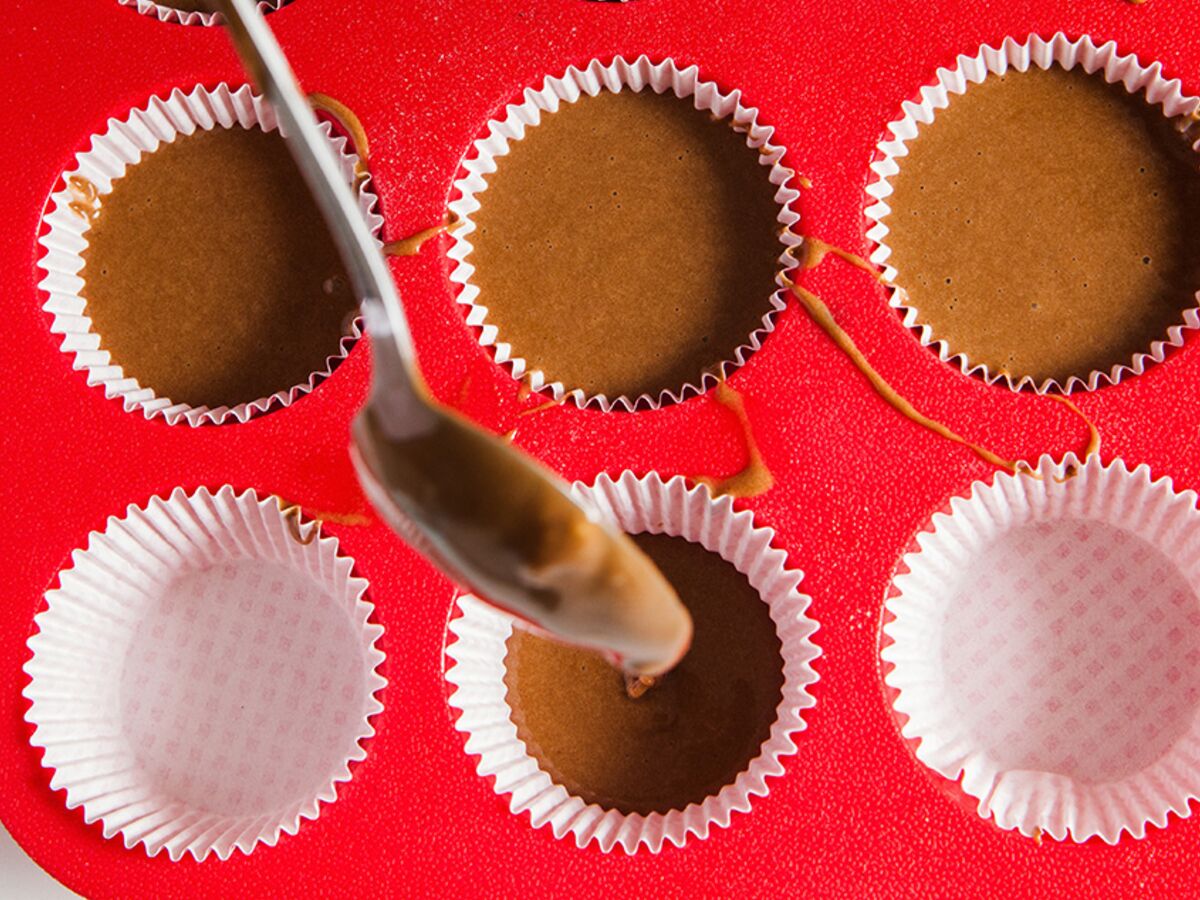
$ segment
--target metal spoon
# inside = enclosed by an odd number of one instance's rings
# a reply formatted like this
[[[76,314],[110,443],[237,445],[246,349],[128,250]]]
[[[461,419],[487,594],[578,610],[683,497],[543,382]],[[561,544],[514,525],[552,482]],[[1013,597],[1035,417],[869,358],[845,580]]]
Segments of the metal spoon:
[[[564,482],[529,458],[431,398],[420,375],[406,317],[388,269],[285,58],[253,0],[215,0],[243,62],[274,109],[290,149],[335,238],[371,338],[375,371],[370,398],[353,425],[353,454],[359,476],[372,503],[389,524],[456,581],[557,638],[601,651],[632,675],[658,675],[670,669],[688,649],[693,631],[690,616],[665,578],[627,536],[572,499]]]

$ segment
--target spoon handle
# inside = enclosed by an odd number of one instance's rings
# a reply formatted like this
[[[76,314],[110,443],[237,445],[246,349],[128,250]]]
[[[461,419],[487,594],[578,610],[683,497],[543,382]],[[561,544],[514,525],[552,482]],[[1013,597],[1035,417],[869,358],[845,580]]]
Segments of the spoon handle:
[[[215,0],[214,4],[225,17],[238,54],[276,114],[290,150],[334,237],[372,339],[377,386],[391,392],[404,387],[414,400],[425,396],[416,361],[416,354],[401,301],[382,254],[361,213],[330,146],[298,84],[287,59],[253,0]]]

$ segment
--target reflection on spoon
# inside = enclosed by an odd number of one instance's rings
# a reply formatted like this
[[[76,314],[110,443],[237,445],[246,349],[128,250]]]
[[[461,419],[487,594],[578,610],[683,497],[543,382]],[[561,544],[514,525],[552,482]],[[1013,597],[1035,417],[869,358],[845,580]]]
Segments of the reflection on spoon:
[[[370,402],[354,424],[355,460],[370,499],[388,523],[447,572],[479,594],[557,638],[601,651],[632,675],[655,675],[667,671],[686,653],[692,634],[691,618],[666,579],[628,537],[571,498],[564,483],[523,454],[450,410],[432,406],[423,427],[414,433],[410,418],[402,429],[392,429]]]

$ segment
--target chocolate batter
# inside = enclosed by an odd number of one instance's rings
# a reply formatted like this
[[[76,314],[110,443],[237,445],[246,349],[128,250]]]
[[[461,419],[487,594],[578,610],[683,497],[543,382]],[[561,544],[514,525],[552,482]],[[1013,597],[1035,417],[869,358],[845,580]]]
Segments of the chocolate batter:
[[[497,162],[473,219],[478,229],[469,236],[479,300],[513,352],[568,387],[611,396],[649,394],[680,387],[732,355],[767,314],[782,245],[769,170],[739,132],[673,95],[656,95],[650,89],[589,96],[548,115]]]
[[[894,178],[886,242],[893,250],[890,260],[922,323],[969,359],[1017,377],[1066,379],[1129,361],[1181,321],[1181,311],[1196,304],[1195,293],[1200,287],[1200,161],[1159,110],[1097,75],[1054,69],[989,77],[937,112],[932,124],[922,126]]]
[[[746,447],[747,463],[741,470],[725,478],[718,478],[711,476],[697,476],[694,480],[709,487],[714,496],[728,495],[741,498],[752,498],[765,493],[774,487],[774,477],[764,460],[744,405],[744,401],[741,395],[722,380],[713,392],[713,399],[731,411],[736,418],[742,431]]]
[[[584,800],[627,813],[667,812],[705,799],[733,781],[757,757],[775,719],[783,684],[781,645],[767,606],[742,574],[716,554],[681,538],[644,534],[634,538],[672,583],[694,618],[693,647],[678,665],[636,700],[629,696],[624,676],[594,654],[516,630],[507,644],[507,697],[520,738],[554,781]]]
[[[172,401],[214,407],[250,401],[305,382],[335,352],[357,307],[335,245],[279,133],[236,127],[183,135],[131,166],[100,201],[99,213],[86,238],[83,297],[101,345],[128,376]]]

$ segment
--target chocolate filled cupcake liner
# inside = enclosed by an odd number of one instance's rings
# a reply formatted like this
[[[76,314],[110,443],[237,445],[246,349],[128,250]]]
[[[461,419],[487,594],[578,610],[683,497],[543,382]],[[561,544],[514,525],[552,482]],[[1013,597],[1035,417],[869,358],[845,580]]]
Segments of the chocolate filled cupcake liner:
[[[1143,838],[1148,824],[1165,828],[1169,812],[1187,818],[1190,801],[1200,796],[1200,520],[1195,492],[1176,492],[1169,479],[1153,480],[1146,466],[1129,469],[1120,460],[1104,465],[1094,455],[1081,464],[1071,456],[1059,465],[1044,456],[1035,476],[999,474],[989,483],[979,482],[935,516],[901,563],[884,619],[882,657],[904,736],[916,742],[915,757],[978,801],[978,814],[1027,836],[1116,843],[1123,833]]]
[[[554,782],[519,738],[506,697],[505,674],[506,642],[513,630],[513,619],[469,594],[458,599],[461,616],[450,622],[452,641],[445,650],[451,662],[446,677],[454,689],[448,702],[460,713],[455,727],[466,734],[466,752],[478,757],[477,773],[494,780],[495,793],[506,796],[513,814],[528,813],[533,827],[549,826],[557,839],[572,836],[580,849],[594,841],[605,853],[619,846],[630,855],[643,848],[657,854],[667,842],[682,847],[691,836],[705,840],[713,827],[729,827],[733,812],[749,812],[753,797],[768,794],[768,778],[784,774],[782,758],[796,752],[796,737],[806,726],[801,713],[815,704],[808,687],[818,679],[812,664],[821,652],[811,639],[818,626],[806,613],[811,599],[798,589],[804,574],[787,566],[786,552],[772,547],[773,530],[755,525],[750,511],[735,512],[730,497],[713,498],[705,486],[690,487],[678,476],[665,482],[655,473],[639,479],[627,470],[615,481],[603,474],[592,487],[576,483],[572,492],[629,533],[663,533],[696,542],[727,560],[743,573],[768,606],[780,640],[784,682],[775,720],[759,755],[732,782],[700,803],[663,813],[627,814],[585,801]]]
[[[531,389],[551,395],[556,400],[569,399],[579,407],[595,406],[603,410],[657,408],[704,392],[744,363],[774,328],[774,318],[786,305],[784,273],[798,264],[787,251],[802,242],[794,230],[800,215],[791,207],[800,194],[791,181],[795,173],[783,165],[784,148],[770,142],[774,129],[758,122],[758,109],[744,106],[740,90],[724,92],[713,82],[702,80],[695,65],[680,69],[672,58],[656,64],[644,55],[632,61],[619,56],[607,64],[595,59],[582,68],[571,67],[560,77],[546,76],[540,88],[526,88],[519,102],[506,105],[502,118],[488,120],[486,137],[476,140],[462,165],[465,174],[453,184],[459,195],[448,207],[461,226],[454,229],[448,256],[454,262],[449,279],[460,286],[457,301],[468,308],[467,323],[479,328],[479,343],[493,349],[495,360],[509,369],[515,379],[525,381]],[[602,91],[647,90],[691,99],[695,108],[727,121],[737,131],[745,134],[747,145],[760,151],[760,163],[769,168],[769,182],[776,187],[780,247],[778,289],[767,298],[769,305],[759,327],[749,334],[728,359],[717,361],[692,382],[635,397],[592,394],[563,384],[522,358],[503,339],[502,327],[488,320],[486,299],[470,278],[475,270],[469,259],[472,248],[469,235],[476,230],[471,215],[480,208],[480,195],[487,190],[487,177],[497,170],[497,159],[509,153],[512,142],[519,141],[547,115],[586,96],[594,97]]]
[[[156,17],[160,21],[188,25],[201,25],[206,26],[223,23],[223,18],[219,13],[203,11],[188,11],[176,9],[166,3],[151,2],[153,0],[117,0],[121,5],[135,8],[139,13]],[[279,9],[290,0],[259,0],[258,8],[263,14]]]
[[[922,344],[934,350],[943,361],[958,365],[965,374],[978,376],[990,383],[1004,382],[1011,390],[1031,389],[1039,393],[1093,390],[1106,384],[1116,384],[1129,375],[1141,374],[1149,364],[1163,361],[1168,348],[1182,346],[1185,331],[1200,327],[1200,291],[1196,296],[1198,306],[1184,310],[1180,322],[1168,328],[1165,336],[1127,361],[1064,380],[1014,376],[973,360],[935,335],[897,281],[898,271],[887,262],[890,256],[887,218],[892,211],[886,199],[894,192],[889,180],[899,172],[911,141],[956,97],[991,75],[1001,75],[1011,70],[1024,72],[1035,66],[1044,70],[1054,66],[1069,70],[1078,68],[1114,84],[1121,82],[1130,94],[1142,94],[1147,105],[1160,106],[1164,118],[1183,120],[1200,108],[1200,98],[1184,95],[1179,79],[1163,79],[1161,63],[1142,65],[1134,54],[1120,55],[1113,41],[1097,45],[1087,34],[1073,41],[1059,31],[1048,40],[1034,34],[1023,41],[1007,37],[998,48],[985,44],[975,56],[959,55],[954,69],[938,68],[936,82],[921,88],[917,99],[902,104],[903,116],[886,126],[891,136],[878,144],[878,157],[871,167],[877,178],[866,190],[872,201],[864,211],[872,224],[866,234],[876,245],[869,260],[882,267],[885,280],[890,283],[890,304],[902,313],[904,324],[915,331]]]
[[[276,499],[224,487],[216,492],[175,490],[168,499],[155,498],[90,535],[86,549],[76,551],[35,621],[37,631],[29,640],[27,721],[35,727],[31,740],[70,810],[81,807],[87,824],[100,822],[105,839],[120,836],[128,849],[140,844],[151,857],[165,850],[172,860],[251,853],[260,844],[273,845],[337,798],[337,784],[351,779],[350,763],[366,758],[362,741],[375,733],[369,719],[384,709],[375,695],[387,684],[377,671],[385,656],[375,645],[383,630],[368,621],[374,607],[364,597],[368,582],[352,574],[353,560],[339,554],[337,539],[320,534],[319,525],[283,513]]]
[[[235,128],[277,130],[276,117],[266,101],[247,86],[234,89],[223,83],[211,90],[198,86],[186,93],[178,88],[165,97],[155,97],[123,119],[109,119],[105,133],[92,136],[89,149],[76,155],[75,166],[61,176],[61,188],[51,195],[44,218],[44,233],[37,241],[46,251],[37,264],[44,274],[38,286],[49,296],[42,309],[52,314],[51,333],[63,335],[61,350],[74,357],[73,368],[86,370],[89,385],[102,387],[107,397],[121,399],[127,412],[138,410],[148,419],[161,416],[170,424],[203,425],[245,421],[270,409],[286,406],[313,390],[348,353],[361,334],[361,321],[356,317],[334,353],[304,382],[234,406],[194,406],[165,398],[127,375],[104,347],[103,336],[96,333],[86,308],[83,254],[88,246],[89,210],[95,210],[126,170],[164,144],[202,129]],[[333,135],[329,123],[321,123],[335,150],[348,184],[355,185],[356,156],[348,149],[346,138]],[[372,231],[378,236],[383,220],[376,210],[377,199],[367,178],[355,188],[359,203]]]

